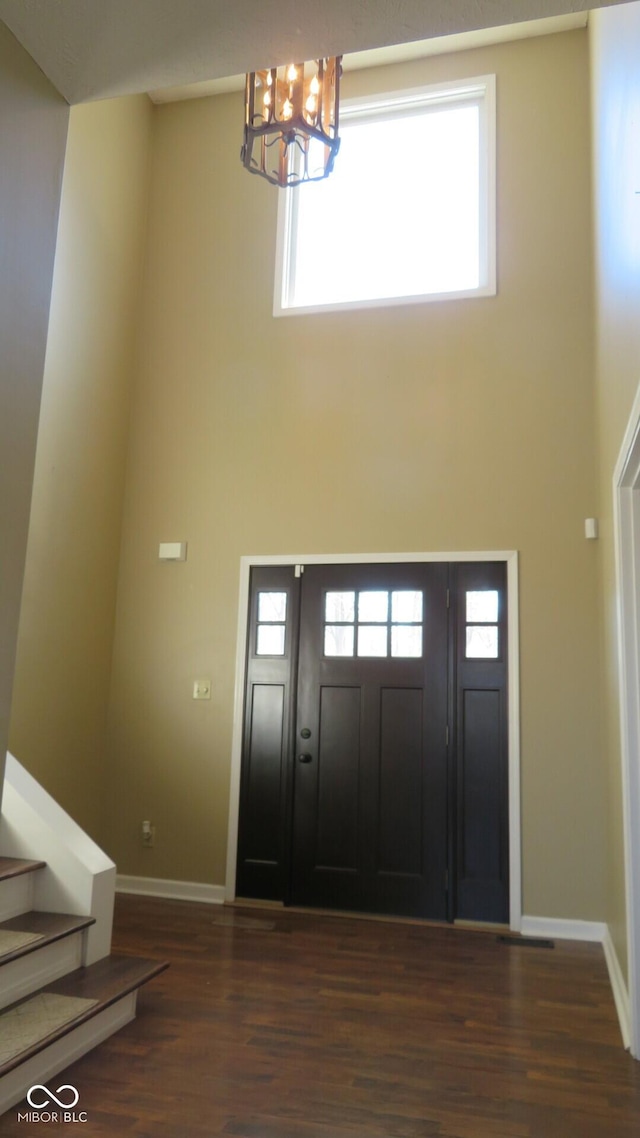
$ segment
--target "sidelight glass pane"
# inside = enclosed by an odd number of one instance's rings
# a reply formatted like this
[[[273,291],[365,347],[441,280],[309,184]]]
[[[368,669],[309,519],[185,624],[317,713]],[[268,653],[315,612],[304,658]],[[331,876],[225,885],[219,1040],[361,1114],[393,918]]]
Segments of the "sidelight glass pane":
[[[484,590],[480,591],[466,591],[466,621],[472,623],[480,622],[493,623],[498,621],[498,590]]]
[[[355,618],[355,592],[351,591],[344,592],[327,592],[325,599],[325,620],[330,623],[335,622],[353,622]]]
[[[422,657],[422,625],[393,625],[391,632],[391,657]]]
[[[358,649],[357,653],[359,657],[386,657],[388,653],[387,625],[384,626],[358,625]]]
[[[468,625],[466,629],[466,658],[496,659],[498,655],[498,626],[486,626]]]
[[[287,596],[287,592],[264,592],[260,591],[258,595],[258,620],[261,622],[284,622],[286,618]]]
[[[285,652],[285,625],[267,624],[257,626],[257,639],[256,654],[268,656],[283,656]]]
[[[420,591],[394,591],[392,594],[392,621],[396,622],[409,623],[414,622],[418,623],[422,621],[423,617],[423,593]]]
[[[358,604],[358,622],[384,622],[388,621],[389,596],[387,591],[367,591],[359,593]]]
[[[324,632],[324,655],[328,657],[352,657],[354,654],[354,625],[326,625]]]

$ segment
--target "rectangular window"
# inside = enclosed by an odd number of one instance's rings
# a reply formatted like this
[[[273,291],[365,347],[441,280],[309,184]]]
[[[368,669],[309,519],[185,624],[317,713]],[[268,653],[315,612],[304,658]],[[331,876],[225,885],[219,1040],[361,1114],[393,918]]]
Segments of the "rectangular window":
[[[325,593],[324,612],[324,656],[329,657],[386,657],[390,654],[396,658],[421,657],[423,652],[423,593],[419,591],[398,590],[390,593],[384,589],[340,592],[329,591]]]
[[[466,591],[466,638],[465,655],[467,659],[497,659],[499,655],[499,594],[497,590]]]
[[[274,315],[280,315],[495,294],[495,75],[458,82],[345,102],[340,109],[341,145],[332,174],[324,181],[310,183],[280,192]]]
[[[287,607],[287,593],[279,591],[259,591],[258,596],[258,605],[256,629],[256,656],[285,656],[285,642]]]

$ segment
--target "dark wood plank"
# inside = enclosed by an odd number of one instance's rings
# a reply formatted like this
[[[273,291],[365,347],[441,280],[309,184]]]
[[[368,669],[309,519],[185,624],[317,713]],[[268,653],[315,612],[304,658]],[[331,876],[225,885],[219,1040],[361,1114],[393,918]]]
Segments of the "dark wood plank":
[[[0,955],[0,967],[20,957],[28,954],[56,941],[88,927],[95,923],[95,917],[30,911],[0,924],[0,930],[25,932],[39,934],[39,939],[12,951]]]
[[[34,861],[23,859],[0,857],[0,881],[24,874],[33,872],[46,866],[45,861]]]
[[[157,976],[169,966],[169,961],[113,954],[88,967],[79,969],[46,987],[46,991],[58,994],[98,1000],[101,1008],[107,1007],[121,997],[133,991]]]
[[[140,997],[138,1019],[64,1072],[64,1080],[77,1088],[92,1138],[209,1138],[218,1134],[246,1138],[592,1138],[636,1138],[640,1130],[640,1068],[623,1049],[601,946],[557,941],[554,950],[501,945],[495,934],[447,927],[323,916],[269,908],[262,926],[254,909],[229,911],[248,920],[218,922],[221,911],[207,906],[122,896],[117,899],[114,941],[119,952],[160,954],[172,964]],[[0,1121],[1,1138],[25,1138],[15,1108]]]

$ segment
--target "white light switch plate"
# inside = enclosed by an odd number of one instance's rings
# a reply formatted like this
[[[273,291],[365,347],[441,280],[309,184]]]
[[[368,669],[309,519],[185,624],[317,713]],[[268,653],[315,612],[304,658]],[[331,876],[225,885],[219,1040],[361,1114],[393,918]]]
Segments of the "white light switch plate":
[[[207,700],[211,699],[211,681],[207,679],[193,681],[193,699]]]

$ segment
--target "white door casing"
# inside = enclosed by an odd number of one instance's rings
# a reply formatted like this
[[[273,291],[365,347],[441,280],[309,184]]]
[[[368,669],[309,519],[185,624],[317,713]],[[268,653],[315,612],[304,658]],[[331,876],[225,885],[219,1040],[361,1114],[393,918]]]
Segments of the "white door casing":
[[[622,778],[624,823],[626,910],[627,923],[629,1021],[630,1051],[636,1059],[640,1058],[640,391],[639,387],[621,448],[613,479],[615,557],[616,563],[618,675],[619,681]]]
[[[518,555],[516,551],[473,551],[473,552],[262,555],[240,557],[240,571],[235,686],[225,899],[232,902],[235,898],[242,748],[250,571],[253,566],[279,565],[435,562],[453,562],[504,561],[507,567],[508,627],[509,805],[510,926],[513,931],[520,932],[522,919],[520,766],[518,578]]]

